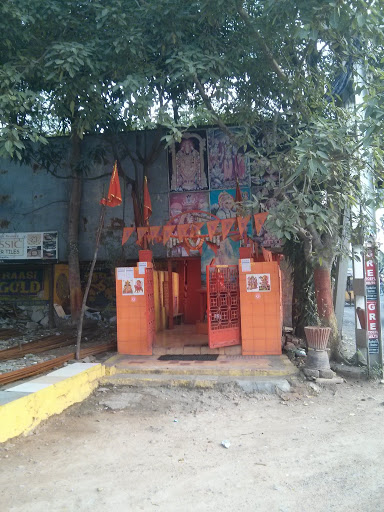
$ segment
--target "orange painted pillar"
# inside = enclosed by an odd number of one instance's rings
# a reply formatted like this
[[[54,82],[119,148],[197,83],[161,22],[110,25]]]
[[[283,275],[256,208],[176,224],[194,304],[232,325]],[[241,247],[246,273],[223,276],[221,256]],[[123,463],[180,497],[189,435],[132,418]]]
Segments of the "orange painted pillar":
[[[173,285],[172,264],[172,260],[168,258],[168,302],[169,300],[168,307],[168,329],[172,329],[174,328],[173,305]]]
[[[116,269],[116,305],[117,327],[117,345],[119,354],[142,355],[151,355],[155,329],[154,299],[153,286],[153,267],[152,263],[146,262],[140,262],[137,267],[124,267]]]
[[[282,351],[281,346],[282,326],[281,303],[281,280],[278,262],[248,262],[243,265],[240,259],[239,268],[240,302],[241,324],[242,355],[280,355]]]

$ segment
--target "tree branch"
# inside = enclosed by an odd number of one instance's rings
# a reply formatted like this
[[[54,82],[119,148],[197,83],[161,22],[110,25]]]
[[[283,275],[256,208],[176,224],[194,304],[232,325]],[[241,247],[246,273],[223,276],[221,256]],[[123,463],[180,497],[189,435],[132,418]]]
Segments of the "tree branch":
[[[255,28],[249,15],[245,10],[242,5],[242,0],[236,0],[236,5],[238,13],[246,25],[251,31],[262,48],[271,66],[279,77],[281,79],[286,82],[290,81],[288,77],[283,71],[274,57],[270,49],[266,43],[263,38]]]

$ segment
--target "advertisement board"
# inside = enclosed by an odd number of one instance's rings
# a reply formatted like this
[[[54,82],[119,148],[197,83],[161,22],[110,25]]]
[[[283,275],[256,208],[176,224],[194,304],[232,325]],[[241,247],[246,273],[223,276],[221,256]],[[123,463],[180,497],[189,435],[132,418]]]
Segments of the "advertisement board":
[[[33,261],[34,260],[57,260],[58,256],[58,232],[31,232],[29,233],[0,233],[0,261],[21,260]]]

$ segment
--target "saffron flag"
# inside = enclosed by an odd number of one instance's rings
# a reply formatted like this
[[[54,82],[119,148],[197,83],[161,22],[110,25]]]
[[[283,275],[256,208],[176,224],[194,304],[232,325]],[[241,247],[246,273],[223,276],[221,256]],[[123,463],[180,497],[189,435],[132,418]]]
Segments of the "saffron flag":
[[[191,227],[191,233],[194,233],[196,235],[201,234],[199,233],[202,227],[204,226],[205,222],[194,222],[194,223]]]
[[[245,229],[250,219],[250,215],[249,215],[245,217],[237,217],[237,222],[240,236],[242,236]]]
[[[123,229],[122,245],[124,245],[128,240],[133,232],[134,230],[135,232],[135,227],[127,227]]]
[[[206,241],[207,246],[213,251],[216,256],[218,251],[218,246],[216,244],[209,241]]]
[[[160,233],[162,226],[151,226],[150,229],[150,238],[152,242],[153,243],[154,243],[159,240],[160,236]]]
[[[142,241],[144,236],[148,233],[148,228],[146,227],[137,227],[137,238],[138,236],[137,244],[140,245]]]
[[[268,215],[268,212],[262,212],[264,213],[259,213],[254,215],[255,227],[257,235],[259,235],[262,227]]]
[[[176,226],[174,225],[167,225],[163,226],[163,244],[166,245],[167,243],[174,231]]]
[[[220,221],[219,218],[218,220],[214,220],[210,221],[207,222],[207,226],[209,238],[210,238],[211,240],[215,233],[217,228]]]
[[[143,204],[143,215],[144,225],[148,225],[149,223],[149,218],[152,214],[152,208],[151,201],[148,188],[147,178],[145,175],[144,179],[144,183]]]
[[[225,219],[221,220],[222,232],[222,239],[225,240],[232,227],[233,223],[235,219],[233,218],[228,218],[230,219]]]
[[[107,198],[101,198],[100,204],[111,207],[114,207],[120,205],[122,201],[120,185],[118,176],[117,167],[117,162],[115,161],[110,182],[109,187],[108,194]]]
[[[187,238],[187,234],[190,227],[189,224],[179,224],[177,227],[177,237],[181,242],[186,236]]]

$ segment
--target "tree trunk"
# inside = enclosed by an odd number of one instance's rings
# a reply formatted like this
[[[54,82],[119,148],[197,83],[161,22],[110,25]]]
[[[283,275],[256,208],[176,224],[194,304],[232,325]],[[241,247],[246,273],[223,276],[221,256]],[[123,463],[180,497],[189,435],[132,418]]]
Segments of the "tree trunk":
[[[339,360],[341,356],[341,342],[338,330],[337,322],[334,310],[333,301],[333,297],[331,285],[331,264],[324,264],[322,265],[316,265],[314,271],[314,282],[316,299],[319,318],[322,326],[330,327],[332,329],[330,339],[330,353],[331,359]]]
[[[82,301],[82,295],[80,275],[79,252],[78,244],[79,232],[79,221],[82,190],[82,181],[77,168],[80,159],[81,149],[80,147],[81,143],[79,136],[76,134],[72,134],[71,140],[70,171],[73,177],[72,182],[69,208],[68,215],[68,267],[69,279],[70,299],[71,319],[72,325],[76,325],[80,316]]]

